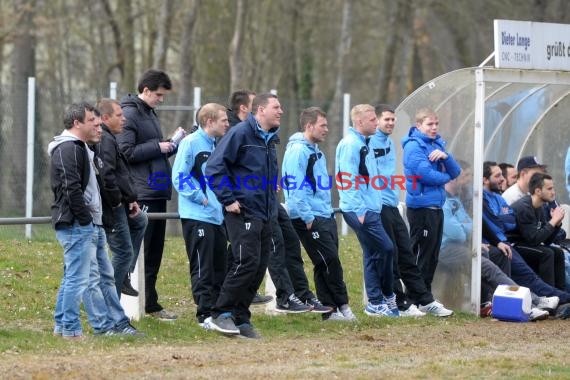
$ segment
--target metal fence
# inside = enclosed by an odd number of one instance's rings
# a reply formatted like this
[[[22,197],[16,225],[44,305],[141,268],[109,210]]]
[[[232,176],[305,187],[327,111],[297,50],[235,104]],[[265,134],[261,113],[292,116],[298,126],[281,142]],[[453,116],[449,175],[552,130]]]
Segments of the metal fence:
[[[127,93],[118,90],[115,83],[109,83],[107,87],[102,89],[79,89],[65,92],[59,88],[38,88],[34,78],[29,78],[28,82],[15,87],[0,87],[0,107],[1,113],[0,120],[0,175],[2,179],[0,186],[0,218],[45,217],[49,216],[53,195],[50,189],[48,143],[63,130],[62,116],[66,106],[73,102],[86,101],[93,104],[101,97],[109,97],[119,99]],[[212,102],[226,104],[228,98],[217,96],[203,96],[200,88],[194,88],[193,105],[180,106],[173,104],[175,96],[167,97],[167,103],[157,108],[164,136],[170,136],[176,128],[175,121],[178,111],[191,113],[189,120],[194,120],[194,112],[202,104]],[[280,158],[288,137],[297,130],[297,117],[300,109],[310,106],[319,106],[326,110],[330,108],[330,102],[306,101],[280,99],[285,113],[282,118],[281,136],[284,143],[278,148]],[[20,219],[21,225],[0,225],[0,240],[28,238],[39,239],[53,239],[53,232],[48,224],[32,224]],[[344,129],[348,127],[348,118],[350,95],[345,94],[342,117]],[[167,233],[177,235],[181,233],[180,223],[170,219],[167,224]],[[173,191],[173,198],[168,204],[167,212],[177,213],[177,194]]]

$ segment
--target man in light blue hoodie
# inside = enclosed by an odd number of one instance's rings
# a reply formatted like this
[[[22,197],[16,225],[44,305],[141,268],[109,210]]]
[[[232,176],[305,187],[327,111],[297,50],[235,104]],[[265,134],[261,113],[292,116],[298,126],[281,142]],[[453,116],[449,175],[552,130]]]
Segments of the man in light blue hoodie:
[[[211,310],[217,300],[226,272],[227,240],[225,230],[221,205],[207,183],[204,172],[207,161],[214,149],[216,139],[224,135],[229,127],[228,117],[224,106],[212,102],[201,107],[198,117],[200,127],[196,132],[189,135],[181,141],[173,168],[173,184],[179,195],[179,210],[190,270],[190,275],[193,297],[197,307],[196,316],[200,325],[208,328]]]
[[[382,203],[381,217],[384,228],[394,244],[394,261],[393,265],[394,279],[394,287],[401,316],[421,317],[427,313],[444,318],[454,313],[436,300],[426,286],[413,254],[410,237],[406,224],[398,209],[400,188],[403,184],[400,177],[396,177],[396,149],[390,136],[393,132],[395,125],[395,113],[392,107],[388,105],[380,104],[375,107],[376,114],[379,120],[377,132],[371,137],[370,146],[374,153],[379,172],[385,182],[382,192]],[[407,289],[405,293],[403,289],[402,281]]]
[[[417,256],[416,260],[424,278],[427,289],[431,292],[431,287],[438,260],[439,252],[442,239],[444,215],[442,209],[446,198],[444,185],[451,180],[459,176],[461,168],[450,153],[445,150],[446,143],[438,133],[439,127],[439,120],[437,115],[432,109],[424,108],[416,111],[416,125],[411,127],[408,134],[402,141],[404,152],[403,159],[407,193],[406,197],[407,217],[410,227],[410,234],[413,252]]]
[[[325,157],[316,144],[324,141],[328,132],[326,115],[320,108],[311,107],[302,111],[300,118],[302,133],[296,133],[290,137],[284,156],[282,168],[283,190],[293,226],[314,266],[314,280],[318,298],[326,306],[330,306],[333,311],[323,314],[323,320],[355,321],[356,319],[348,304],[348,295],[343,276],[343,271],[338,252],[338,242],[337,227],[332,207],[330,190],[332,185],[332,178],[328,175]]]
[[[351,117],[353,125],[337,146],[335,168],[337,186],[340,198],[340,208],[347,223],[355,232],[363,250],[364,272],[365,285],[368,301],[365,309],[365,313],[372,316],[399,316],[395,295],[393,291],[393,245],[383,226],[380,216],[382,205],[381,185],[379,179],[378,169],[369,145],[370,137],[375,134],[378,123],[374,108],[367,104],[361,104],[353,107],[351,111]]]

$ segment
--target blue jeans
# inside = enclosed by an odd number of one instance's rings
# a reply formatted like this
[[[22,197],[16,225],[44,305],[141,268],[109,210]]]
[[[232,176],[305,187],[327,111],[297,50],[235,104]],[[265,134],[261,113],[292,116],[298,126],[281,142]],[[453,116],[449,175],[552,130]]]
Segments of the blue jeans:
[[[95,230],[96,240],[95,245],[91,245],[90,252],[91,257],[90,265],[89,284],[83,296],[83,300],[89,323],[94,330],[96,334],[103,333],[116,327],[120,328],[129,323],[129,319],[125,314],[118,297],[115,285],[113,268],[105,247],[106,238],[104,230],[101,226],[94,226]]]
[[[113,212],[114,223],[111,229],[106,229],[107,242],[112,253],[112,264],[114,271],[114,277],[117,293],[120,299],[122,285],[128,273],[133,272],[138,256],[148,221],[146,213],[140,212],[136,217],[132,218],[127,215],[128,210],[126,206],[115,208]]]
[[[77,336],[83,333],[80,321],[80,306],[82,297],[88,285],[90,265],[90,248],[96,240],[95,231],[93,224],[81,226],[76,222],[73,226],[63,227],[56,229],[56,236],[64,251],[64,260],[63,276],[57,296],[54,315],[55,323],[54,333],[61,333],[65,336]]]
[[[342,212],[344,218],[347,223],[355,232],[359,241],[363,251],[364,279],[367,296],[370,303],[375,304],[380,304],[383,300],[384,296],[388,297],[393,295],[393,257],[394,247],[392,242],[384,229],[379,213],[367,211],[365,215],[364,223],[361,224],[354,212]]]

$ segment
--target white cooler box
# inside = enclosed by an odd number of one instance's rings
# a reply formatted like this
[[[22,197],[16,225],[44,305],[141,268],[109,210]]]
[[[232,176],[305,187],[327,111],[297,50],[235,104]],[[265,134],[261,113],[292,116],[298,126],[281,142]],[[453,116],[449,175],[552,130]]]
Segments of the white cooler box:
[[[497,319],[506,321],[523,322],[528,322],[532,304],[531,294],[529,289],[521,286],[499,285],[494,293],[492,303],[492,316]]]

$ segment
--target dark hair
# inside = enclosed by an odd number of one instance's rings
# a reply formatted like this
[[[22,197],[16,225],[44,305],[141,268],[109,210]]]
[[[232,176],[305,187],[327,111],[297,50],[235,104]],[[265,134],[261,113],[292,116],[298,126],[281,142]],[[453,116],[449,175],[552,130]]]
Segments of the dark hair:
[[[230,95],[228,102],[230,109],[234,111],[238,111],[238,110],[241,105],[248,106],[250,101],[249,98],[252,95],[256,95],[255,92],[248,90],[237,90]]]
[[[491,177],[492,173],[491,167],[498,166],[496,162],[492,161],[485,161],[483,164],[483,178],[488,179]]]
[[[255,95],[257,96],[253,99],[252,106],[252,114],[256,114],[259,107],[262,106],[267,106],[268,103],[270,98],[278,99],[277,95],[269,93],[262,93],[264,94]]]
[[[505,178],[507,178],[508,170],[509,168],[513,168],[514,170],[514,165],[511,165],[513,164],[503,162],[498,165],[501,169],[502,173]]]
[[[85,121],[86,112],[96,112],[96,109],[90,104],[86,102],[80,102],[78,103],[74,103],[68,106],[65,111],[63,118],[64,128],[68,130],[72,128],[75,120],[76,120],[82,123]]]
[[[536,189],[542,189],[544,185],[544,181],[547,180],[552,180],[552,177],[549,175],[544,173],[536,172],[538,173],[534,173],[530,179],[529,184],[529,192],[532,196],[533,195]]]
[[[310,107],[305,109],[301,112],[299,120],[300,124],[300,130],[304,132],[306,124],[315,124],[319,116],[324,117],[326,117],[326,113],[321,109],[318,107]]]
[[[151,91],[155,91],[162,87],[167,90],[172,90],[172,83],[168,75],[163,71],[153,69],[149,69],[143,73],[139,80],[137,89],[139,93],[142,93],[145,87]]]
[[[117,100],[109,98],[102,98],[97,102],[96,107],[102,116],[103,115],[111,115],[114,113],[113,104],[117,104],[120,108],[120,104]]]
[[[395,113],[394,108],[393,106],[386,104],[379,104],[375,106],[375,113],[378,117],[379,116],[384,112],[388,112]]]

